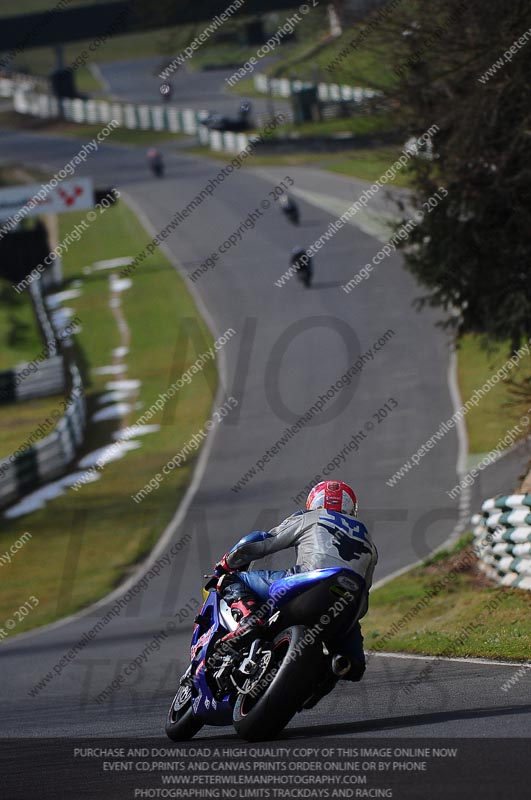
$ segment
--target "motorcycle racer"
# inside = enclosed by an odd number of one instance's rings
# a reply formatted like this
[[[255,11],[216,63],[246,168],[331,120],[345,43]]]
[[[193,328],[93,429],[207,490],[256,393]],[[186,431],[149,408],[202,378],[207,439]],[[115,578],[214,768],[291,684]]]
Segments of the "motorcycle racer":
[[[307,288],[310,288],[313,274],[313,260],[312,256],[309,256],[304,248],[298,246],[293,249],[290,264],[298,273]]]
[[[357,517],[358,505],[356,495],[349,485],[340,481],[329,480],[317,484],[309,493],[305,509],[294,513],[269,532],[256,532],[240,540],[215,566],[219,580],[216,588],[230,607],[234,617],[239,623],[238,627],[220,640],[220,646],[251,635],[264,623],[260,614],[260,602],[268,599],[269,588],[272,583],[293,574],[331,567],[347,567],[361,579],[363,590],[353,626],[340,644],[333,661],[334,672],[345,680],[359,681],[365,670],[365,657],[359,619],[364,616],[368,608],[368,596],[378,555],[365,526]],[[296,565],[288,570],[266,570],[238,571],[252,561],[294,546],[297,556]]]

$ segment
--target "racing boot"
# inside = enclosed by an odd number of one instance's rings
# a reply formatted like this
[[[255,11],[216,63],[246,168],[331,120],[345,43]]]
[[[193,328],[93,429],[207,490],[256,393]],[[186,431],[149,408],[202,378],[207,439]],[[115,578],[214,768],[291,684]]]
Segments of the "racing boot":
[[[256,635],[258,630],[264,626],[264,621],[256,614],[259,604],[255,599],[244,597],[230,603],[231,612],[233,617],[239,624],[237,628],[227,634],[218,641],[216,645],[216,650],[219,651],[223,649],[234,649],[234,646],[241,645],[245,641],[251,639]]]

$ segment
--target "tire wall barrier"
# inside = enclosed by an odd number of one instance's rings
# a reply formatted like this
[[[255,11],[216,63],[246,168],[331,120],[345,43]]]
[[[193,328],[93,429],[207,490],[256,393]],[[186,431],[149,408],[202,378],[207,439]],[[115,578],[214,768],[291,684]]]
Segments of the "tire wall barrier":
[[[240,153],[253,139],[253,134],[238,133],[210,130],[200,122],[209,112],[202,110],[156,105],[145,105],[102,100],[64,98],[59,100],[48,92],[35,91],[28,79],[25,83],[0,78],[0,96],[12,96],[14,109],[19,113],[42,118],[56,118],[62,114],[64,119],[71,122],[95,124],[107,124],[115,119],[119,126],[129,129],[164,131],[197,136],[200,143],[217,152]],[[319,87],[319,99],[324,102],[349,101],[360,103],[379,94],[369,89],[321,83]],[[301,81],[289,81],[285,79],[270,79],[264,75],[255,75],[255,85],[259,91],[269,91],[258,87],[271,84],[276,93],[289,97],[294,89],[304,85]],[[269,121],[269,114],[261,114],[256,117],[259,126]],[[286,122],[293,118],[292,111],[285,111]]]
[[[114,101],[74,98],[64,98],[60,100],[51,94],[17,88],[13,94],[14,109],[19,113],[45,118],[54,118],[61,115],[66,120],[71,122],[95,124],[107,124],[114,119],[122,128],[143,130],[166,131],[191,135],[197,134],[201,120],[207,112],[193,109],[181,109],[169,106],[125,103]]]
[[[0,459],[0,508],[4,507],[36,488],[64,474],[84,439],[86,424],[86,404],[82,380],[78,369],[74,362],[66,359],[59,351],[61,342],[69,343],[69,338],[59,327],[47,310],[41,296],[40,305],[36,305],[39,324],[43,323],[42,314],[46,314],[46,322],[44,328],[53,331],[53,344],[48,340],[47,349],[55,354],[42,363],[38,372],[31,374],[37,380],[49,379],[50,370],[61,370],[61,387],[59,391],[64,391],[64,376],[66,371],[69,376],[69,391],[62,403],[64,410],[54,409],[51,414],[28,438],[14,453]],[[38,438],[42,429],[46,430],[57,420],[51,432],[42,438]],[[36,284],[32,284],[35,293],[41,294]],[[22,383],[25,389],[29,378]]]
[[[256,140],[259,137],[242,133],[236,133],[228,131],[222,131],[210,130],[205,126],[201,126],[198,131],[198,139],[199,143],[207,146],[214,151],[222,151],[232,153],[239,153],[246,148],[251,142]]]
[[[379,96],[379,92],[368,88],[358,87],[321,82],[317,84],[318,99],[324,102],[343,101],[350,101],[356,103],[361,103],[369,99]],[[270,78],[262,72],[254,75],[254,89],[261,93],[271,93],[278,96],[288,98],[298,91],[312,84],[299,80],[283,78]]]
[[[531,590],[531,494],[515,494],[488,499],[482,505],[482,513],[472,517],[474,540],[473,546],[478,555],[480,569],[489,577],[504,586],[510,586]]]

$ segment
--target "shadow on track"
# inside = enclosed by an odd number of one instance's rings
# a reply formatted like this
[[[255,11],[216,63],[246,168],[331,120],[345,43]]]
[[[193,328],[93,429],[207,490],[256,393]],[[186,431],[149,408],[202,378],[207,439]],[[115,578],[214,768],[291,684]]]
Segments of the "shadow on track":
[[[361,722],[336,723],[323,725],[313,725],[309,727],[289,728],[274,741],[279,741],[294,738],[317,738],[329,736],[343,736],[351,734],[385,730],[391,730],[406,727],[427,725],[462,719],[476,719],[517,714],[527,714],[531,712],[531,705],[520,705],[516,706],[496,707],[485,707],[476,709],[460,710],[405,716],[383,718]],[[224,740],[238,738],[231,734],[220,736],[206,736],[196,737],[195,741],[204,741]]]

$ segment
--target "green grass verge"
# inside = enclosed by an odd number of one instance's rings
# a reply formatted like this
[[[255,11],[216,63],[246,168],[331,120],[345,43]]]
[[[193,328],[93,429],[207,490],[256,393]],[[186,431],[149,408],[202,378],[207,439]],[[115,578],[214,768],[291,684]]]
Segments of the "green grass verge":
[[[227,85],[228,92],[238,95],[241,95],[247,98],[257,98],[264,99],[268,95],[255,89],[253,78],[250,78],[243,78],[234,85],[230,87]]]
[[[106,95],[105,86],[88,67],[80,67],[76,72],[76,85],[78,92],[89,95],[92,97],[105,97]]]
[[[531,402],[514,403],[507,381],[499,381],[468,413],[465,418],[468,433],[470,453],[477,455],[486,453],[495,447],[498,443],[529,409]],[[475,389],[479,388],[508,360],[510,353],[509,342],[490,345],[488,350],[483,347],[481,337],[474,335],[466,335],[460,341],[458,353],[458,378],[463,404],[471,397]],[[510,377],[520,381],[531,376],[531,358],[523,356],[516,369],[510,371]]]
[[[373,148],[356,150],[344,153],[337,159],[324,167],[328,170],[372,183],[382,176],[399,157],[401,153],[400,148],[386,147]],[[411,188],[411,180],[406,168],[396,173],[395,178],[388,184],[402,188]]]
[[[15,520],[1,520],[0,552],[4,552],[26,530],[33,537],[3,570],[0,588],[0,625],[33,594],[41,603],[12,633],[37,627],[87,606],[119,584],[134,563],[149,551],[173,515],[190,479],[199,452],[193,453],[189,461],[166,478],[162,485],[138,506],[131,498],[201,427],[210,414],[217,379],[214,365],[210,361],[199,375],[176,395],[174,408],[158,432],[141,437],[142,447],[105,466],[99,481],[84,486],[77,492],[70,490],[40,510]],[[123,294],[123,309],[131,331],[128,377],[142,380],[139,398],[142,407],[133,411],[125,422],[130,425],[211,343],[211,338],[181,278],[161,252],[156,252],[142,263],[133,276],[133,286]],[[73,244],[64,260],[66,285],[75,279],[83,279],[82,296],[67,303],[82,320],[82,331],[77,338],[80,365],[88,379],[89,411],[93,411],[109,377],[90,373],[90,368],[112,363],[111,350],[120,344],[117,327],[108,304],[108,272],[83,275],[82,267],[96,260],[137,254],[150,239],[130,210],[121,202],[101,214],[77,243]],[[114,422],[91,423],[84,451],[92,451],[109,442]],[[190,318],[196,327],[197,337],[193,346],[180,331],[180,323]],[[87,213],[61,216],[61,238]],[[162,423],[163,413],[150,422]]]
[[[474,567],[475,560],[469,547],[471,536],[465,537],[450,552],[442,552],[371,593],[370,609],[362,624],[366,648],[381,651],[401,651],[419,654],[450,656],[483,657],[498,659],[527,659],[531,657],[531,592],[491,585]],[[429,590],[438,592],[429,598]]]
[[[386,35],[381,30],[375,29],[362,45],[353,49],[335,65],[334,61],[344,49],[349,47],[351,41],[356,38],[363,25],[349,26],[340,37],[332,39],[327,33],[323,34],[327,29],[326,23],[324,27],[313,27],[307,36],[285,54],[279,53],[280,57],[265,71],[274,77],[283,77],[313,82],[337,83],[353,86],[365,86],[382,90],[390,88],[393,84],[393,75],[390,62],[389,46]]]
[[[292,123],[280,126],[275,131],[274,135],[297,134],[301,136],[326,136],[338,133],[350,133],[356,135],[374,135],[394,132],[397,127],[397,121],[391,114],[358,114],[351,117],[331,119],[320,121],[296,124]]]
[[[245,162],[243,168],[262,166],[311,166],[320,168],[372,183],[377,179],[396,161],[400,154],[399,148],[385,147],[347,150],[332,154],[309,152],[303,152],[288,154],[275,154],[259,155],[253,154],[252,159]],[[193,154],[223,162],[227,161],[230,155],[226,153],[213,151],[206,147],[194,146],[187,149],[187,153]],[[406,188],[410,187],[409,179],[406,171],[402,170],[396,174],[394,181],[390,181],[389,185]]]

